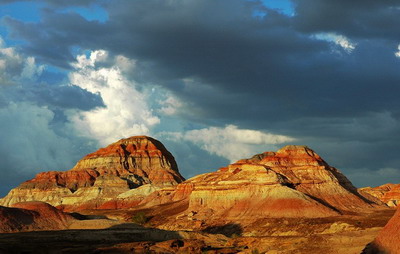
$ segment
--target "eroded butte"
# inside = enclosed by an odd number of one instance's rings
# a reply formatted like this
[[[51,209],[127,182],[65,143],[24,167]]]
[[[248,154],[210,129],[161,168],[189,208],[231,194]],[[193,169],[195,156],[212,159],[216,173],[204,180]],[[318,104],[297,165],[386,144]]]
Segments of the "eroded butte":
[[[121,140],[86,156],[69,171],[55,171],[40,173],[33,179],[21,184],[0,201],[0,231],[0,251],[23,251],[28,252],[33,250],[60,251],[67,253],[86,253],[96,251],[102,253],[203,253],[360,253],[368,243],[375,241],[368,246],[397,252],[399,239],[393,236],[398,230],[398,213],[378,236],[379,231],[394,213],[395,209],[388,207],[398,205],[398,185],[389,185],[376,188],[357,189],[339,170],[331,166],[314,151],[306,146],[286,146],[275,152],[264,152],[247,159],[243,159],[210,173],[206,173],[186,180],[180,174],[174,158],[161,142],[146,136],[136,136]]]

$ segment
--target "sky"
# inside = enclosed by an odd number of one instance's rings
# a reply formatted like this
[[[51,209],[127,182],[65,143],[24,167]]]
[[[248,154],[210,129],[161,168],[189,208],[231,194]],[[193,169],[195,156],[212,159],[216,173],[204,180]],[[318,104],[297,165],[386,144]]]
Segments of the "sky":
[[[400,2],[393,0],[382,1],[368,0],[201,0],[46,0],[28,1],[2,0],[0,4],[0,182],[0,195],[5,195],[11,188],[43,171],[71,169],[82,156],[119,139],[137,135],[148,135],[160,140],[175,157],[181,172],[186,178],[202,173],[214,171],[236,160],[266,151],[274,151],[288,144],[306,145],[314,150],[331,165],[339,169],[358,187],[400,182],[400,29]]]

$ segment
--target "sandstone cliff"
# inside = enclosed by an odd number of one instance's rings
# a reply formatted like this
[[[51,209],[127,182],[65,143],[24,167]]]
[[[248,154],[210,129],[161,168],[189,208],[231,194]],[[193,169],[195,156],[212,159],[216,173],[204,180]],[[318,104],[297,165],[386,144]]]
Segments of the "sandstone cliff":
[[[87,155],[82,159],[70,170],[65,172],[55,171],[40,173],[33,179],[23,183],[18,187],[10,191],[8,195],[0,200],[0,205],[7,206],[20,202],[29,201],[41,201],[46,202],[52,205],[62,207],[66,210],[75,210],[100,208],[105,203],[113,200],[120,194],[147,184],[154,186],[154,188],[175,185],[185,180],[180,174],[174,158],[170,152],[158,141],[152,138],[144,136],[136,136],[129,138],[120,140],[112,144],[93,153]]]
[[[388,183],[390,184],[387,184],[375,187],[367,187],[361,188],[359,189],[360,193],[364,194],[366,193],[373,196],[377,198],[386,204],[391,207],[397,207],[400,202],[400,184],[394,184]]]

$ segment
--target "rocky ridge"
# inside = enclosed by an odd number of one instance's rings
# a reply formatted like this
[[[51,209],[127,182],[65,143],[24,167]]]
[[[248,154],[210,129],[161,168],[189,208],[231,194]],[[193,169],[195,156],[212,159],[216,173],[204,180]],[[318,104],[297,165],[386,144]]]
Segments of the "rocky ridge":
[[[292,253],[345,253],[359,253],[366,243],[371,242],[394,211],[382,203],[375,194],[356,189],[340,171],[329,165],[317,154],[307,146],[286,146],[275,152],[266,152],[235,162],[214,172],[202,174],[185,181],[179,173],[174,159],[161,143],[149,137],[141,136],[121,140],[84,157],[71,170],[64,172],[55,171],[40,173],[33,179],[21,184],[0,201],[4,205],[16,207],[0,207],[0,232],[12,232],[62,229],[55,238],[45,232],[40,243],[26,247],[28,251],[48,246],[48,240],[53,241],[53,248],[60,249],[58,236],[68,241],[64,247],[88,250],[86,239],[97,239],[99,250],[112,251],[183,251],[196,252],[214,250],[234,251],[251,250],[265,252],[284,249]],[[376,249],[398,252],[398,213],[373,244]],[[20,246],[25,233],[20,233],[22,238],[16,241],[14,235],[5,234],[0,242],[0,252],[13,242],[14,246]],[[16,203],[29,200],[45,201],[67,211],[80,211],[72,216],[47,204],[40,202]],[[382,188],[380,199],[396,188]],[[216,233],[226,235],[217,242],[213,240]],[[106,246],[101,238],[112,236]],[[133,233],[137,242],[127,243],[125,239],[132,239]],[[341,248],[336,248],[328,252],[339,241]],[[145,229],[135,224],[131,227],[132,222],[143,224]],[[77,240],[77,233],[84,238]],[[194,235],[183,236],[181,232]],[[204,239],[199,241],[200,234]]]
[[[375,187],[367,187],[361,188],[359,189],[360,193],[366,193],[373,196],[377,198],[386,204],[390,207],[397,207],[400,203],[400,184],[394,184],[388,183],[390,184],[387,184]]]
[[[249,160],[243,160],[246,162],[258,163],[266,166],[287,177],[293,188],[310,196],[329,207],[335,208],[341,211],[358,211],[375,205],[375,202],[369,200],[359,194],[351,182],[337,169],[329,165],[316,153],[311,149],[305,146],[286,146],[276,152],[268,152],[255,156]]]
[[[76,164],[71,170],[63,172],[59,171],[53,171],[40,173],[33,179],[25,182],[11,191],[7,196],[0,200],[0,205],[9,206],[19,202],[32,201],[42,201],[67,210],[77,210],[102,208],[103,204],[113,200],[118,195],[144,185],[150,185],[156,188],[167,186],[173,186],[185,180],[180,174],[174,158],[161,142],[146,136],[135,136],[130,138],[120,140],[93,153],[87,155]]]
[[[174,210],[179,211],[164,220],[160,226],[167,229],[175,229],[199,227],[211,221],[229,223],[251,223],[261,218],[294,218],[298,217],[309,218],[319,218],[370,211],[381,206],[380,202],[374,202],[359,194],[357,190],[345,176],[337,169],[328,165],[319,155],[306,146],[287,146],[275,152],[267,152],[255,156],[249,159],[240,160],[215,172],[203,174],[189,179],[173,188],[164,188],[151,194],[137,205],[144,209],[151,209],[155,207],[164,213]]]
[[[175,217],[184,218],[190,223],[195,220],[199,221],[196,225],[201,225],[201,221],[208,220],[223,221],[231,222],[244,221],[251,222],[258,218],[294,218],[298,217],[313,218],[329,217],[348,213],[363,212],[380,207],[380,203],[362,196],[346,177],[337,169],[328,165],[319,155],[306,146],[286,146],[276,152],[266,152],[236,162],[215,172],[202,174],[185,181],[179,172],[174,158],[159,141],[144,135],[121,140],[86,156],[75,165],[71,170],[64,172],[51,171],[38,174],[34,179],[27,181],[11,191],[7,196],[0,201],[0,205],[9,206],[17,202],[30,201],[43,201],[67,211],[78,211],[96,209],[123,209],[135,207],[150,209],[155,209],[159,206],[168,207],[180,206],[169,220],[172,224]]]

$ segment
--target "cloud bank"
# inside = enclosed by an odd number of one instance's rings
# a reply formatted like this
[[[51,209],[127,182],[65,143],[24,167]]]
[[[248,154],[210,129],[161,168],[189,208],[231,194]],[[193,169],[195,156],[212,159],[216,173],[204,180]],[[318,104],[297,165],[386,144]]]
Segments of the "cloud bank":
[[[358,181],[357,172],[366,172],[371,178],[382,169],[397,169],[400,162],[395,152],[400,149],[400,102],[397,97],[400,92],[399,25],[400,5],[397,1],[293,0],[291,12],[275,10],[259,1],[231,0],[183,0],[171,1],[151,0],[77,1],[44,1],[40,21],[28,22],[8,16],[1,19],[9,31],[9,38],[23,41],[17,54],[2,53],[1,59],[9,64],[0,64],[4,74],[0,74],[4,87],[19,83],[6,92],[54,113],[53,121],[63,133],[66,127],[74,129],[74,141],[90,137],[105,143],[123,136],[147,134],[163,138],[181,159],[184,172],[193,173],[249,154],[277,148],[280,142],[293,142],[310,146],[331,164],[341,169],[360,185],[371,183],[366,180]],[[73,7],[98,5],[109,15],[106,21],[89,19]],[[62,81],[49,82],[50,72],[39,68],[43,65],[59,68],[67,74]],[[27,77],[38,75],[41,81],[34,87],[21,80],[24,68]],[[376,179],[376,185],[400,176],[397,170]],[[7,96],[0,96],[0,105],[8,105]],[[18,62],[18,54],[32,61]],[[211,160],[198,159],[209,155]],[[177,135],[162,136],[163,132]],[[46,91],[51,91],[52,96],[46,96]],[[276,137],[288,138],[279,141]]]
[[[73,64],[74,70],[69,75],[70,82],[74,85],[100,96],[105,106],[88,111],[73,112],[70,118],[76,129],[84,136],[98,140],[103,145],[107,145],[119,139],[135,135],[149,135],[151,127],[160,123],[160,119],[153,114],[152,110],[147,102],[147,95],[146,91],[138,91],[134,82],[127,80],[123,73],[123,69],[129,69],[135,64],[127,59],[120,56],[113,59],[111,63],[107,52],[103,50],[98,50],[90,53],[89,57],[82,55],[78,56],[77,62]],[[109,67],[105,67],[101,65],[107,62],[112,65]]]
[[[231,162],[237,161],[237,160],[250,157],[255,154],[259,153],[267,149],[276,150],[277,146],[276,145],[295,141],[295,139],[293,138],[281,135],[276,135],[259,131],[247,129],[240,129],[236,126],[232,125],[228,125],[223,128],[219,127],[212,127],[187,131],[183,133],[165,133],[164,135],[169,136],[178,141],[189,141],[212,154],[214,154],[227,159]]]

